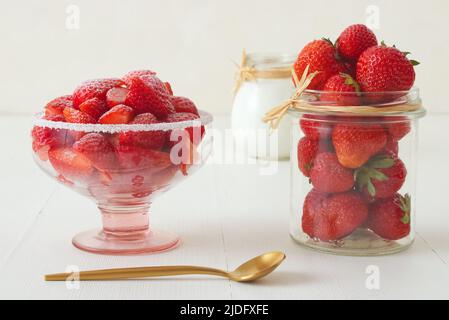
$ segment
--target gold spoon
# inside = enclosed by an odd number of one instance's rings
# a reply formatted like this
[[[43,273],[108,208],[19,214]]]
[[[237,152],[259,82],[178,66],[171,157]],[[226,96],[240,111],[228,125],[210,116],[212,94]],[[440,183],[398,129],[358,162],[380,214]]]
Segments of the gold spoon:
[[[213,268],[194,266],[167,266],[147,267],[127,268],[107,269],[101,270],[83,271],[78,274],[68,273],[50,274],[45,276],[45,281],[66,281],[69,277],[73,280],[102,280],[125,279],[152,277],[168,276],[192,274],[206,274],[224,277],[237,282],[249,282],[263,277],[275,270],[285,258],[285,254],[281,252],[269,252],[251,259],[241,265],[233,271],[229,272]]]

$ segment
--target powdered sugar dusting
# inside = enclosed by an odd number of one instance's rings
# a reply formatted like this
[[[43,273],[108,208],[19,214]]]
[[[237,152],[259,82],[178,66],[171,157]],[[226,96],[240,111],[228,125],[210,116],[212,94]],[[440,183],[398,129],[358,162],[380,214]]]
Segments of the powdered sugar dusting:
[[[112,124],[108,125],[102,124],[79,124],[75,123],[59,122],[48,120],[42,118],[43,114],[42,112],[37,114],[33,117],[33,126],[45,127],[55,129],[62,129],[75,131],[88,132],[115,133],[126,131],[132,131],[136,132],[143,131],[168,131],[176,129],[181,129],[191,127],[198,127],[202,125],[207,125],[211,123],[213,119],[212,115],[204,111],[199,111],[200,118],[193,120],[169,123],[143,124]]]

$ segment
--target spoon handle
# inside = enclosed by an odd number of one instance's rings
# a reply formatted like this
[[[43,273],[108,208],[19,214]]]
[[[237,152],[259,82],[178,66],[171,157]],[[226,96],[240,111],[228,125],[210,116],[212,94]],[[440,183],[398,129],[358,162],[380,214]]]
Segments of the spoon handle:
[[[191,266],[156,266],[152,267],[122,268],[83,271],[76,273],[66,273],[50,274],[45,276],[45,281],[55,281],[78,280],[82,281],[89,280],[102,280],[125,279],[151,277],[170,276],[192,274],[205,274],[225,277],[229,276],[227,272],[217,269],[205,267]]]

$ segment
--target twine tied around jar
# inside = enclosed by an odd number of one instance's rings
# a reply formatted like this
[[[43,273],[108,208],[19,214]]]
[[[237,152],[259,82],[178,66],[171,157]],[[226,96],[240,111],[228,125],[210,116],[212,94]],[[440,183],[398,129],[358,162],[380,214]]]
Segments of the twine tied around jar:
[[[258,79],[280,79],[287,78],[291,76],[291,67],[278,68],[274,68],[263,70],[258,69],[253,66],[248,65],[248,56],[245,49],[243,50],[241,63],[239,64],[235,63],[238,69],[236,76],[236,81],[232,91],[234,97],[236,93],[237,93],[242,84],[246,81],[254,81]]]
[[[269,127],[273,130],[277,128],[280,122],[289,109],[300,111],[324,113],[334,113],[363,114],[370,114],[377,113],[390,114],[415,111],[421,109],[422,105],[420,101],[414,104],[408,103],[400,103],[392,105],[382,106],[349,106],[313,105],[299,99],[303,93],[307,88],[313,79],[320,71],[316,71],[308,74],[309,64],[304,71],[300,80],[297,76],[293,69],[290,70],[295,84],[296,90],[291,97],[269,111],[265,115],[262,119],[263,122],[268,123]]]

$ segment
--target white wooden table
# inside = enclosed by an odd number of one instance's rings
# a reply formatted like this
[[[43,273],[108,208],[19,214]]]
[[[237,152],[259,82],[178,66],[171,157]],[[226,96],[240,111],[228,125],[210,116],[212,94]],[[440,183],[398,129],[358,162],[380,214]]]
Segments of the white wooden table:
[[[257,165],[207,165],[195,175],[158,199],[154,205],[150,217],[156,226],[175,231],[183,237],[182,246],[172,251],[160,254],[128,257],[94,255],[77,250],[71,244],[71,237],[77,232],[100,225],[100,217],[93,203],[58,184],[43,174],[32,161],[29,136],[30,118],[22,116],[0,116],[0,198],[0,298],[117,299],[349,299],[411,298],[449,298],[449,147],[449,115],[428,115],[421,123],[420,159],[418,181],[418,233],[415,243],[409,250],[395,255],[379,257],[347,257],[322,254],[301,247],[291,240],[288,233],[289,209],[289,162],[279,162],[280,169],[278,175],[260,176]],[[83,282],[78,289],[68,289],[63,282],[43,282],[43,274],[64,271],[68,265],[76,265],[82,269],[135,266],[178,264],[203,265],[227,269],[233,268],[249,257],[271,250],[286,251],[287,259],[274,274],[254,284],[240,284],[221,279],[192,276],[137,281]],[[372,264],[380,270],[380,289],[366,288],[367,269]],[[229,117],[217,117],[214,126],[224,128],[228,126]]]

